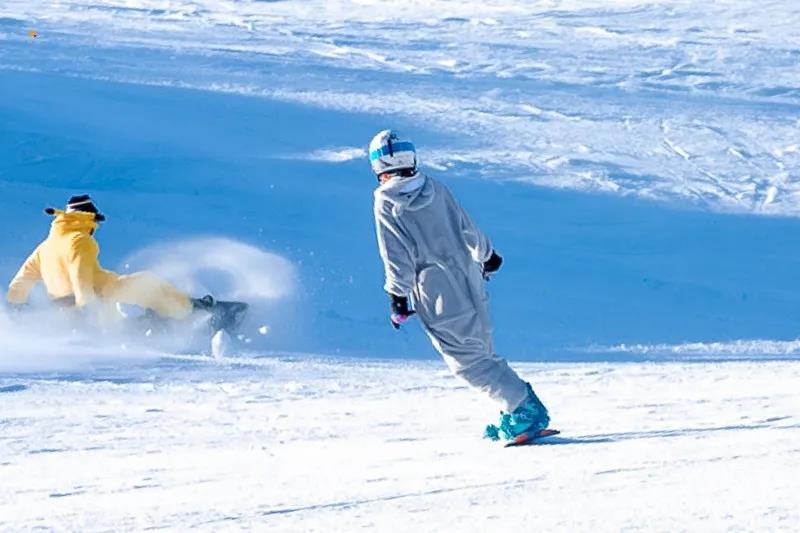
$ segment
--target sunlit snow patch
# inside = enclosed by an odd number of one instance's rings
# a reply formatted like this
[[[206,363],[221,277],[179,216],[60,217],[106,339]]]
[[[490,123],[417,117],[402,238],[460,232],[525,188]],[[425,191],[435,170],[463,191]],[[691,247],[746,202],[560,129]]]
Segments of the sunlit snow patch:
[[[336,163],[340,163],[358,159],[362,159],[366,158],[366,152],[363,148],[351,147],[345,147],[341,148],[321,149],[311,153],[307,158],[308,160],[315,161]]]
[[[800,357],[800,339],[785,341],[755,339],[751,340],[736,340],[720,342],[702,342],[675,344],[622,344],[611,346],[601,346],[591,347],[587,351],[591,353],[630,354],[648,356],[676,356],[682,358],[707,358],[750,359],[762,357],[769,358],[785,358],[792,359]]]

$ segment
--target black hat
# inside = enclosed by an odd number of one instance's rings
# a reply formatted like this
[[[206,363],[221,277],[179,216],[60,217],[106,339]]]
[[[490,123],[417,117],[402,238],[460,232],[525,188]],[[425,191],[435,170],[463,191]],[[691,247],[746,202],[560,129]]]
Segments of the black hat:
[[[69,199],[65,210],[67,213],[74,212],[81,212],[94,213],[95,215],[94,219],[98,222],[102,222],[106,220],[105,216],[99,212],[97,208],[94,204],[90,196],[85,194],[81,195],[73,196]],[[55,210],[51,208],[44,210],[49,214],[54,214]]]

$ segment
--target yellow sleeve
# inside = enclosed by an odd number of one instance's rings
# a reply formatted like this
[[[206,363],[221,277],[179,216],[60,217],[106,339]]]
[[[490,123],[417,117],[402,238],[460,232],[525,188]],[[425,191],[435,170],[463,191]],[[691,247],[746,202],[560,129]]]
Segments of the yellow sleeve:
[[[100,270],[98,259],[99,247],[96,241],[90,235],[81,235],[72,242],[67,264],[67,269],[75,299],[76,307],[82,307],[93,301],[95,297],[95,273]]]
[[[116,285],[121,276],[115,272],[103,269],[99,264],[98,268],[94,275],[94,286],[95,292],[105,297],[105,291]]]
[[[30,293],[33,288],[41,279],[39,257],[39,247],[28,257],[11,282],[6,297],[7,301],[12,304],[23,304],[27,302]]]

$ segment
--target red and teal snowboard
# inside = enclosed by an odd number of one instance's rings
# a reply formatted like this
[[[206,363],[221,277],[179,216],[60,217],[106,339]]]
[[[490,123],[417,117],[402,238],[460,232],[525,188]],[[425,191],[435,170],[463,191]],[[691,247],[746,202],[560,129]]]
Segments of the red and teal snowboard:
[[[545,429],[537,432],[523,433],[517,436],[512,440],[506,443],[504,447],[509,447],[526,445],[545,444],[541,439],[560,434],[560,430],[550,429]]]

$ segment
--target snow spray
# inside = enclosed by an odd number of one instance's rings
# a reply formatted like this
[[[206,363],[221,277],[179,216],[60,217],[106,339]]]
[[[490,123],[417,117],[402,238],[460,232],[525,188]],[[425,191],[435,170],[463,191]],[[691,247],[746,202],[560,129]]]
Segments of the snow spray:
[[[214,237],[159,244],[139,251],[125,261],[122,273],[149,270],[174,284],[182,290],[195,297],[209,293],[219,300],[230,299],[253,303],[280,299],[289,296],[295,288],[295,274],[293,265],[281,256],[261,250],[253,246],[229,239]]]

